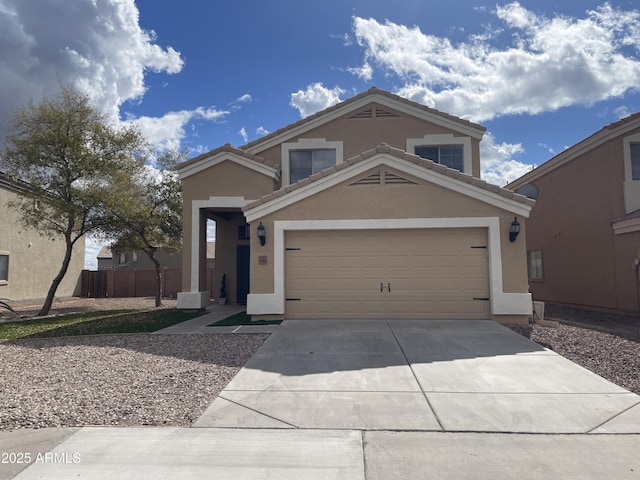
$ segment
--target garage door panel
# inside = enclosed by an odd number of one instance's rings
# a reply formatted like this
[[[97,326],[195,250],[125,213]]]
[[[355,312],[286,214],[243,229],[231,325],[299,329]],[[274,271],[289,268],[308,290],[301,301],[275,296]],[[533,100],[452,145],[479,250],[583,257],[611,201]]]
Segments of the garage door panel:
[[[286,247],[301,250],[287,250],[285,260],[285,296],[302,300],[286,303],[286,318],[319,318],[324,317],[347,318],[369,317],[376,318],[489,318],[489,301],[473,301],[473,297],[488,298],[488,262],[486,248],[471,247],[486,247],[486,229],[418,229],[414,230],[339,231],[286,232]]]

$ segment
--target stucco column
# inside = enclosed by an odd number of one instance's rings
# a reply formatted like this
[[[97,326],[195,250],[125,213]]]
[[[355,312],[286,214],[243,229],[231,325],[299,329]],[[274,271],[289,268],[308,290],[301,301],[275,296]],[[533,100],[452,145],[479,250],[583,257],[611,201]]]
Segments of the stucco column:
[[[188,292],[179,292],[177,296],[177,308],[182,309],[199,309],[204,308],[210,304],[210,293],[206,288],[206,235],[207,217],[205,211],[197,201],[193,201],[191,207],[191,234],[190,251],[190,288]]]

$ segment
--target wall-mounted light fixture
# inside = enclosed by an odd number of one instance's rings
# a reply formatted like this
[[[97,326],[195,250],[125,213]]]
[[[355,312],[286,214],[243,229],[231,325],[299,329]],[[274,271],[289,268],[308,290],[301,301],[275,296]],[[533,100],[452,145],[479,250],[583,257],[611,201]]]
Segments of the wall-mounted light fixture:
[[[262,222],[261,221],[259,225],[257,228],[257,235],[260,242],[260,245],[263,246],[265,245],[266,237],[266,232],[265,228],[262,224]]]
[[[520,224],[517,220],[517,217],[514,217],[514,221],[511,224],[509,234],[509,238],[510,242],[514,243],[516,239],[520,232]]]

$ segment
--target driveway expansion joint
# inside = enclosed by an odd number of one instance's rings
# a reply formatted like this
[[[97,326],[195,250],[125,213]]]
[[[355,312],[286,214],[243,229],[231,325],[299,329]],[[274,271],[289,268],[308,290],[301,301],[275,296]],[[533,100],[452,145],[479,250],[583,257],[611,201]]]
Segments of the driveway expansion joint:
[[[588,434],[595,434],[591,432],[593,432],[597,429],[602,427],[616,418],[633,409],[634,408],[638,407],[640,404],[640,400],[635,404],[614,415],[610,418],[586,432]],[[605,434],[607,433],[594,433],[597,435]],[[613,433],[616,434],[629,434],[627,433]],[[635,432],[638,433],[640,432]]]

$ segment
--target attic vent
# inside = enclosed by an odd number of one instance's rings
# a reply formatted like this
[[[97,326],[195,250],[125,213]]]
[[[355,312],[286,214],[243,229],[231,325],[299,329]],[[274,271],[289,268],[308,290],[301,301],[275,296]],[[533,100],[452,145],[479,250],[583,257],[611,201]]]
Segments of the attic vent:
[[[367,177],[365,177],[351,184],[352,185],[379,185],[381,182],[381,171],[379,171]]]
[[[377,185],[384,184],[382,185],[403,184],[417,184],[413,181],[393,173],[386,171],[378,171],[349,185]]]
[[[405,178],[389,172],[385,172],[384,179],[384,183],[387,184],[414,184],[416,183],[412,181]]]
[[[372,108],[368,109],[360,112],[350,117],[351,118],[355,119],[359,119],[372,118],[373,115]]]
[[[395,114],[379,108],[376,108],[375,112],[375,116],[381,118],[386,118],[397,117],[399,116]]]

